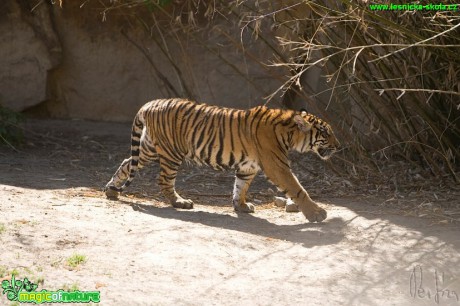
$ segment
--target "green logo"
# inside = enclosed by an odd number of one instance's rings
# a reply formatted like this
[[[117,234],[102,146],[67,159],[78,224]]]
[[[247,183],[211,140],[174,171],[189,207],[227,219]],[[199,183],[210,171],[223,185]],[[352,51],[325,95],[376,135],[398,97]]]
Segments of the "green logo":
[[[66,291],[62,290],[54,291],[50,291],[43,289],[40,291],[35,291],[39,286],[31,282],[25,277],[23,281],[19,280],[16,280],[13,274],[11,281],[6,280],[2,281],[1,286],[3,290],[2,294],[7,296],[8,300],[13,301],[17,301],[21,303],[33,303],[37,304],[44,303],[86,303],[93,302],[97,303],[100,302],[100,291]]]

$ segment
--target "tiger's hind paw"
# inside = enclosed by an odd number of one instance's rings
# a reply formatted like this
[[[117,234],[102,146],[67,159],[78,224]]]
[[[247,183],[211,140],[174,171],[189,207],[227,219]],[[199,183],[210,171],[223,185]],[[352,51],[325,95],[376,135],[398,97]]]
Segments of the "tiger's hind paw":
[[[111,200],[117,200],[119,196],[120,192],[119,191],[115,189],[115,187],[112,188],[112,186],[107,186],[109,187],[105,187],[104,190],[106,197]]]
[[[172,206],[176,208],[185,209],[193,209],[193,201],[189,199],[186,199],[180,198],[173,201],[172,202]]]

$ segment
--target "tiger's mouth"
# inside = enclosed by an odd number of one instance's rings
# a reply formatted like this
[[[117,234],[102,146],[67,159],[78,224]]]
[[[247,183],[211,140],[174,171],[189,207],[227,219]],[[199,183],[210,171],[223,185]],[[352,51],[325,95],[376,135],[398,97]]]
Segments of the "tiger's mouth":
[[[318,148],[317,152],[320,157],[324,160],[326,160],[330,158],[334,153],[336,151],[335,149],[327,148]]]

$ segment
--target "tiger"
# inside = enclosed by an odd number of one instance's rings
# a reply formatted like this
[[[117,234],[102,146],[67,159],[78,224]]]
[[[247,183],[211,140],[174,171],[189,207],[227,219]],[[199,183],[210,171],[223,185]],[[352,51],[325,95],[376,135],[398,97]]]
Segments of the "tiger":
[[[298,111],[283,109],[275,109],[259,106],[245,110],[219,107],[177,98],[178,99],[158,99],[147,103],[141,107],[133,121],[131,135],[131,156],[123,161],[104,189],[107,198],[116,200],[121,192],[131,184],[137,171],[152,162],[158,162],[160,167],[158,182],[161,192],[169,201],[173,207],[183,209],[193,209],[193,201],[180,196],[175,189],[175,181],[179,168],[184,161],[209,166],[217,170],[235,170],[232,202],[235,212],[254,213],[254,205],[246,201],[246,195],[249,187],[256,174],[260,171],[289,198],[298,205],[299,209],[310,222],[321,222],[327,218],[327,212],[313,201],[291,170],[288,152],[293,150],[301,153],[311,151],[317,154],[323,161],[328,159],[339,149],[340,144],[328,123],[304,110]]]

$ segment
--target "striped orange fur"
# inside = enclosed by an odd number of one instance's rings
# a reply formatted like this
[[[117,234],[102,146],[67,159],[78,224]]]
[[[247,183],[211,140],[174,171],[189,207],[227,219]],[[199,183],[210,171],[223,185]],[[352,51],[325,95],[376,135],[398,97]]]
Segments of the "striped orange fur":
[[[105,188],[106,196],[117,199],[119,193],[131,183],[139,169],[153,161],[160,162],[159,186],[162,192],[175,207],[188,209],[193,207],[193,202],[180,196],[175,189],[175,180],[179,168],[185,160],[202,165],[207,165],[219,170],[234,170],[236,174],[233,195],[233,206],[236,211],[253,212],[255,206],[245,201],[247,191],[251,182],[257,173],[262,170],[268,178],[272,182],[298,205],[300,209],[310,222],[320,222],[326,218],[326,211],[313,202],[291,171],[288,156],[290,150],[301,152],[313,151],[323,159],[329,158],[338,148],[339,144],[329,124],[309,113],[290,110],[272,109],[261,106],[246,110],[240,110],[207,105],[181,99],[163,99],[149,102],[140,109],[134,120],[132,128],[131,157],[124,160]]]

